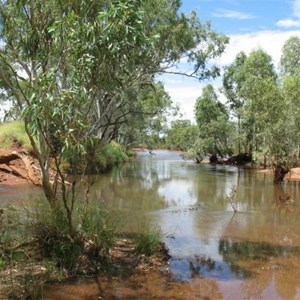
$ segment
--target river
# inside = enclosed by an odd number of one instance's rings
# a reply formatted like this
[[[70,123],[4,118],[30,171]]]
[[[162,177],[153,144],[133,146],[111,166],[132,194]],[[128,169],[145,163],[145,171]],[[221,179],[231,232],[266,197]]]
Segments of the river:
[[[169,249],[171,256],[168,275],[150,271],[146,274],[135,274],[121,279],[100,277],[87,279],[81,279],[61,285],[56,285],[45,294],[45,299],[222,299],[280,299],[289,300],[300,299],[300,187],[298,183],[288,183],[281,187],[272,185],[272,176],[260,173],[255,170],[230,166],[205,164],[197,165],[192,162],[182,160],[180,153],[167,151],[154,151],[155,155],[151,155],[147,152],[139,152],[134,160],[121,167],[117,167],[108,174],[95,177],[90,193],[93,203],[104,201],[109,209],[118,210],[122,216],[123,225],[122,229],[128,232],[136,232],[145,224],[159,226],[164,234],[164,241]],[[234,189],[236,189],[236,199],[232,205],[237,208],[236,214],[227,196]],[[288,205],[280,203],[279,198],[288,193],[293,203]]]

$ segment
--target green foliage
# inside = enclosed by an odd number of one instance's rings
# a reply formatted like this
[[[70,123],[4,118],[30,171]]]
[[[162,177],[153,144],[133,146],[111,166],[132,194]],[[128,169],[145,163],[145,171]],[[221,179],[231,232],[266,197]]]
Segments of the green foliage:
[[[113,246],[115,240],[116,230],[120,220],[118,213],[109,211],[105,208],[104,203],[99,203],[96,207],[91,206],[87,208],[87,212],[82,212],[84,215],[81,227],[83,234],[89,238],[89,242],[88,249],[89,253],[94,253],[94,257],[95,256],[99,255],[99,248],[102,255],[107,254],[109,249]]]
[[[25,226],[21,222],[20,212],[12,208],[8,208],[2,209],[1,207],[0,212],[0,270],[8,266],[12,266],[16,263],[25,259],[27,254],[23,251],[18,251],[17,246],[21,243],[27,241],[28,237]]]
[[[113,141],[108,144],[104,145],[98,144],[97,148],[94,146],[89,153],[89,158],[90,164],[87,165],[88,169],[87,168],[88,173],[97,173],[102,172],[108,169],[117,164],[125,162],[129,159],[123,146]]]
[[[74,221],[75,233],[70,231],[67,218],[63,213],[52,214],[49,206],[42,203],[37,203],[34,211],[28,215],[31,220],[29,226],[29,230],[35,238],[43,258],[55,262],[56,266],[60,268],[64,268],[71,273],[80,271],[78,261],[84,255],[88,257],[91,261],[99,259],[106,260],[108,257],[108,252],[114,243],[116,233],[116,229],[119,223],[119,214],[106,210],[104,203],[98,203],[97,206],[88,206],[87,203],[81,203],[73,217]]]
[[[260,48],[251,52],[248,57],[243,53],[238,54],[233,64],[228,67],[223,78],[223,90],[234,113],[238,120],[237,124],[238,131],[234,138],[238,143],[239,154],[242,150],[253,156],[254,160],[267,162],[267,157],[271,160],[276,161],[281,157],[285,155],[290,138],[286,139],[287,129],[290,126],[285,126],[283,122],[288,119],[287,113],[287,107],[281,93],[279,85],[277,81],[277,75],[274,68],[271,57]]]
[[[127,147],[137,146],[143,144],[148,148],[155,147],[159,147],[163,140],[162,136],[164,135],[167,125],[167,118],[170,114],[175,115],[177,111],[177,107],[173,105],[170,97],[165,90],[163,84],[159,82],[145,87],[138,93],[136,101],[130,104],[130,114],[128,115],[126,124],[120,127],[118,141]]]
[[[243,151],[247,153],[248,148],[245,148],[245,137],[242,132],[242,125],[245,128],[244,116],[245,112],[245,99],[242,97],[241,90],[246,79],[244,70],[244,66],[246,58],[245,52],[241,52],[237,54],[237,55],[233,63],[227,67],[223,76],[223,87],[222,91],[225,95],[227,99],[227,103],[231,109],[231,113],[237,118],[237,128],[238,130],[236,135],[238,153],[241,153],[242,149],[242,145],[244,145]]]
[[[138,124],[138,128],[145,129],[141,124],[145,123],[159,136],[162,122],[162,113],[170,104],[170,98],[165,92],[161,84],[155,84],[155,75],[163,73],[173,73],[173,67],[179,63],[182,57],[187,57],[193,66],[193,74],[179,73],[200,79],[217,76],[220,72],[217,67],[208,65],[209,60],[220,55],[228,42],[228,38],[213,31],[208,23],[202,24],[194,12],[189,17],[179,13],[181,2],[176,0],[150,1],[123,0],[93,1],[64,1],[24,0],[22,1],[2,1],[0,12],[0,85],[10,98],[21,114],[34,151],[40,164],[44,192],[53,212],[64,209],[69,228],[73,229],[72,218],[76,204],[75,190],[79,172],[87,170],[92,164],[91,158],[96,157],[98,162],[106,167],[123,158],[116,146],[108,145],[113,139],[127,146],[132,140],[126,139],[133,127]],[[70,188],[66,183],[66,177],[62,170],[63,161],[68,161],[73,184]],[[50,155],[56,172],[54,185],[50,181],[49,168]],[[138,115],[138,123],[130,121]],[[60,195],[58,187],[62,186]]]
[[[250,153],[260,153],[264,157],[276,155],[276,149],[279,144],[275,145],[279,139],[278,125],[280,121],[283,111],[283,103],[277,83],[277,76],[270,56],[262,50],[256,50],[251,52],[245,61],[244,68],[246,79],[241,89],[241,94],[245,100],[245,112],[244,117],[245,121],[248,125],[248,139]]]
[[[195,140],[198,138],[199,134],[199,130],[197,126],[196,125],[192,125],[190,121],[188,120],[177,120],[173,122],[172,121],[171,127],[168,131],[166,139],[166,146],[171,149],[175,149],[186,150],[193,146]]]
[[[299,117],[299,64],[300,60],[299,53],[299,37],[292,37],[284,44],[281,60],[281,80],[279,82],[270,56],[261,49],[252,51],[247,58],[243,53],[238,54],[234,62],[227,68],[223,78],[223,91],[227,98],[233,113],[238,118],[238,131],[234,138],[238,143],[239,154],[241,149],[250,154],[256,162],[263,162],[264,166],[271,164],[275,166],[292,166],[299,155]]]
[[[299,77],[300,67],[300,38],[297,36],[293,36],[288,39],[285,43],[282,50],[282,55],[280,61],[280,65],[282,74],[285,76],[291,76],[298,75]]]
[[[158,228],[152,228],[148,226],[144,226],[144,227],[141,232],[136,235],[135,237],[136,249],[137,253],[142,254],[149,256],[153,255],[157,253],[161,244],[162,236],[161,230]]]
[[[243,67],[246,59],[246,56],[244,52],[241,52],[236,55],[234,62],[227,67],[223,76],[223,91],[227,99],[231,109],[238,115],[238,111],[243,105],[243,100],[240,94],[240,90],[243,84],[246,79],[245,74]]]
[[[59,268],[65,268],[71,272],[75,269],[76,263],[79,257],[83,252],[83,246],[81,241],[77,239],[73,239],[70,234],[67,218],[61,212],[56,214],[51,213],[49,206],[43,203],[37,203],[34,211],[28,217],[32,220],[28,226],[29,231],[31,232],[37,243],[40,251],[43,258],[53,260]]]
[[[106,155],[110,156],[113,163],[118,163],[126,161],[128,158],[126,154],[125,150],[122,145],[115,143],[117,142],[111,141],[107,146],[106,144],[105,149],[104,151],[108,154]]]
[[[204,159],[207,154],[207,150],[206,148],[205,141],[199,138],[197,138],[192,146],[186,151],[185,151],[183,155],[184,159],[193,160],[197,163],[199,163]]]
[[[212,157],[221,156],[231,153],[229,138],[231,136],[233,129],[233,124],[229,120],[229,115],[226,108],[222,103],[218,101],[217,96],[212,85],[210,84],[203,88],[202,95],[196,100],[195,111],[196,118],[199,129],[200,134],[199,135],[201,142],[198,143],[196,148],[200,149],[197,152],[212,156]]]
[[[28,151],[32,151],[32,149],[29,138],[28,137],[25,130],[24,123],[21,121],[13,121],[15,122],[10,122],[1,124],[0,127],[0,148],[6,149],[10,149],[14,146],[22,147]]]

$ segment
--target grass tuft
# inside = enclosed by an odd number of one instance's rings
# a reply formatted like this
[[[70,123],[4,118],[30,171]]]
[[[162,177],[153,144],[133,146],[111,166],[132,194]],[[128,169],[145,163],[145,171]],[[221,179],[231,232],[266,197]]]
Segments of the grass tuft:
[[[160,249],[160,246],[162,242],[162,233],[160,228],[156,227],[144,226],[141,232],[136,235],[135,238],[136,247],[136,251],[138,254],[142,254],[147,256],[151,256],[158,253]]]
[[[23,121],[19,120],[21,121],[16,121],[4,123],[0,125],[0,148],[5,149],[9,149],[13,147],[14,146],[16,146],[24,148],[28,151],[32,151],[32,147],[31,146],[30,141],[26,133]]]
[[[81,228],[82,234],[87,237],[86,249],[85,250],[95,256],[100,255],[107,255],[110,248],[114,245],[116,233],[116,228],[120,221],[119,214],[109,211],[105,208],[103,203],[97,203],[99,204],[95,207],[92,206],[88,208],[82,221]]]

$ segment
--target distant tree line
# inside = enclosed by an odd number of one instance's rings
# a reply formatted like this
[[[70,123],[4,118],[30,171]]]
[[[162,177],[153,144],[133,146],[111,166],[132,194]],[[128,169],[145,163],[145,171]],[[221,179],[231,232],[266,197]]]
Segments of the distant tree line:
[[[262,49],[253,50],[248,56],[242,52],[237,55],[233,63],[226,67],[222,77],[223,83],[221,91],[226,97],[227,103],[221,103],[213,86],[209,84],[203,88],[201,96],[196,100],[195,111],[195,116],[198,128],[197,129],[187,121],[174,122],[165,139],[168,147],[181,149],[186,151],[186,156],[200,162],[204,157],[209,156],[211,162],[217,162],[233,155],[238,159],[243,157],[247,159],[251,158],[253,162],[260,163],[265,167],[270,166],[274,168],[274,182],[281,182],[284,176],[293,165],[297,164],[300,156],[300,49],[300,37],[291,37],[284,45],[280,62],[279,71],[275,69],[270,56]]]

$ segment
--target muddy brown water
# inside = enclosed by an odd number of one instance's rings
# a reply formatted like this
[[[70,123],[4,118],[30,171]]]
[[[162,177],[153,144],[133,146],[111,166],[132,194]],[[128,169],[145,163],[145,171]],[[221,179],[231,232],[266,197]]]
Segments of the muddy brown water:
[[[158,225],[164,234],[164,241],[170,250],[171,258],[168,273],[149,271],[145,273],[131,274],[114,277],[81,278],[67,283],[51,286],[45,291],[44,299],[228,299],[300,299],[300,183],[288,183],[281,187],[272,185],[272,177],[253,170],[227,166],[197,165],[192,162],[182,160],[179,153],[166,151],[154,151],[155,155],[151,155],[147,152],[139,152],[136,159],[122,167],[115,168],[111,173],[95,177],[90,193],[92,201],[96,204],[104,201],[108,208],[119,211],[122,216],[122,229],[128,232],[137,232],[146,224]],[[234,187],[237,187],[237,200],[234,204],[239,211],[235,213],[226,197]],[[16,192],[10,193],[1,189],[0,194],[1,203],[7,197],[18,199]],[[288,194],[294,202],[291,204],[282,204],[278,198]]]

